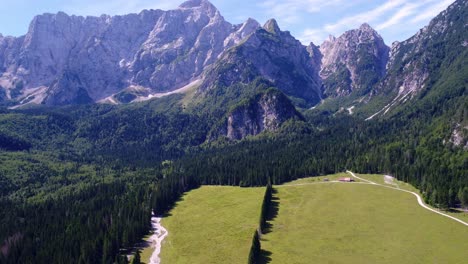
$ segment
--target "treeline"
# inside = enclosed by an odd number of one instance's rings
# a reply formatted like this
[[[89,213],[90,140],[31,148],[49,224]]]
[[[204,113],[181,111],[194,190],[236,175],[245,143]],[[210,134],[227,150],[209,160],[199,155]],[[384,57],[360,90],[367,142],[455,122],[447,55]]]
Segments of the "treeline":
[[[186,175],[196,175],[200,185],[265,186],[270,178],[273,184],[278,184],[307,176],[324,175],[343,171],[347,169],[362,173],[381,173],[390,174],[418,188],[430,204],[443,208],[458,205],[462,202],[458,194],[468,185],[466,174],[468,170],[468,153],[461,148],[453,148],[442,144],[442,139],[438,131],[430,131],[418,122],[414,122],[413,127],[406,128],[402,121],[379,121],[372,123],[361,121],[347,117],[321,118],[315,122],[321,131],[311,131],[307,133],[296,133],[289,131],[285,134],[266,136],[233,144],[212,147],[200,152],[187,155],[177,161]],[[428,132],[426,136],[420,136],[426,131]],[[402,136],[398,140],[394,138]]]

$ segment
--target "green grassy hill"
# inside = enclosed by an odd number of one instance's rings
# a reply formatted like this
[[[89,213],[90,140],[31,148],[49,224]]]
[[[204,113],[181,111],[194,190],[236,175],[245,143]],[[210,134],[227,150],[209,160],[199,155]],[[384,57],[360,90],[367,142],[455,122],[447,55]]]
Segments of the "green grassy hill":
[[[270,230],[262,236],[261,242],[264,258],[268,263],[463,263],[468,257],[468,228],[450,219],[429,211],[419,206],[416,199],[412,194],[368,183],[357,179],[355,183],[346,183],[336,182],[339,178],[351,176],[346,173],[302,179],[276,186],[275,202],[277,206],[275,216],[270,222]],[[249,188],[210,186],[204,186],[185,194],[182,198],[163,220],[162,224],[170,233],[163,243],[161,257],[162,263],[246,263],[249,252],[252,232],[257,228],[264,188]],[[386,182],[383,175],[357,175],[363,179],[404,190],[417,191],[414,187],[399,181]],[[142,252],[143,260],[146,264],[153,251],[150,247]],[[468,214],[451,214],[463,220]]]
[[[162,220],[163,226],[168,230],[169,234],[162,244],[161,263],[202,263],[206,264],[213,263],[228,263],[232,264],[241,263],[246,263],[250,248],[253,230],[257,228],[264,188],[215,187],[205,186],[188,193],[179,201],[174,209],[169,212],[170,216]]]
[[[414,196],[410,194],[377,186],[355,183],[333,183],[315,184],[309,178],[290,183],[296,186],[282,186],[278,188],[279,210],[277,217],[272,221],[272,232],[262,236],[262,246],[273,263],[464,263],[468,257],[468,228],[454,221],[426,210],[418,205]],[[310,185],[296,185],[307,183]]]

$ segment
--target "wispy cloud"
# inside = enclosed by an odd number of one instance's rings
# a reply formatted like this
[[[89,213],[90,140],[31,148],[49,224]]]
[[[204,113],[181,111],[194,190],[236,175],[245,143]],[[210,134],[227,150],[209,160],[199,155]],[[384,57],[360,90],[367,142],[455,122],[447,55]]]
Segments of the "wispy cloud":
[[[419,4],[409,3],[411,4],[406,4],[401,7],[401,9],[397,10],[389,19],[377,25],[376,28],[378,30],[382,30],[398,24],[400,23],[406,18],[414,14],[417,10],[417,8],[421,5]]]
[[[304,44],[308,44],[308,43],[312,42],[316,44],[321,43],[324,39],[327,33],[324,30],[320,29],[305,29],[299,37],[298,39]]]
[[[320,0],[268,0],[261,2],[259,6],[265,10],[270,17],[274,17],[278,19],[287,24],[296,23],[303,19],[302,15],[304,12],[309,14],[319,12],[328,7],[339,6],[349,1],[343,0],[330,0],[326,1]]]
[[[434,17],[449,6],[451,4],[455,1],[453,0],[443,0],[445,1],[435,3],[424,10],[418,15],[412,19],[411,18],[411,23],[417,23],[430,19]]]
[[[382,4],[369,10],[365,10],[359,13],[346,16],[334,22],[328,23],[316,28],[308,28],[303,30],[300,39],[303,43],[307,43],[311,41],[315,43],[320,43],[329,35],[340,35],[345,31],[350,29],[359,27],[362,23],[366,22],[372,25],[381,33],[387,31],[396,32],[395,26],[415,27],[414,32],[415,34],[421,21],[425,23],[456,0],[421,0],[417,1],[407,0],[387,0]],[[389,41],[393,41],[397,39],[389,39]]]
[[[361,24],[365,22],[372,23],[381,17],[394,9],[399,7],[407,2],[407,0],[389,0],[382,5],[371,10],[363,12],[343,18],[338,21],[334,23],[326,24],[324,29],[332,34],[337,34],[341,32],[350,27],[356,27]]]

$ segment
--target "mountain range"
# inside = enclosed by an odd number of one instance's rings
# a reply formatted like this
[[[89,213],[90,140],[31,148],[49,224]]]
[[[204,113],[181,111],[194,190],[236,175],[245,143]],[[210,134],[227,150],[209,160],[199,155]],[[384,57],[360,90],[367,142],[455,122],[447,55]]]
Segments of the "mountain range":
[[[275,87],[287,96],[294,106],[304,110],[311,108],[332,113],[344,112],[369,119],[386,115],[394,109],[428,91],[435,75],[442,70],[439,66],[450,53],[465,56],[468,41],[466,37],[466,18],[467,1],[457,1],[409,40],[387,46],[380,35],[369,25],[365,23],[357,29],[351,30],[336,38],[331,36],[320,46],[311,43],[306,47],[287,31],[282,31],[273,18],[262,26],[252,18],[239,25],[229,24],[208,0],[189,0],[173,11],[145,10],[140,13],[121,16],[81,17],[61,13],[40,15],[34,18],[26,35],[17,38],[0,36],[0,102],[11,108],[41,104],[52,106],[95,103],[122,104],[144,101],[177,93],[189,95],[184,101],[192,106],[225,94],[227,90],[238,89],[236,97],[225,101],[225,110],[239,102],[234,99],[253,96],[260,81],[266,87]]]

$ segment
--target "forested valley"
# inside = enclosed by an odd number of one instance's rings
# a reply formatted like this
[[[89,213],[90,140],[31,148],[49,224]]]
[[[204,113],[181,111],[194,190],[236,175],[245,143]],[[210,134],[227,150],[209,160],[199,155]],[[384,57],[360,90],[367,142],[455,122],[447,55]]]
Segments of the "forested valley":
[[[446,208],[467,204],[468,190],[468,154],[463,149],[444,142],[451,135],[451,126],[442,120],[448,115],[466,117],[467,106],[460,96],[467,92],[463,89],[456,93],[437,97],[441,105],[459,105],[464,107],[443,107],[427,111],[420,110],[423,106],[410,108],[391,117],[370,122],[347,115],[331,115],[325,112],[304,111],[304,120],[288,120],[277,132],[267,132],[239,141],[232,141],[222,138],[212,141],[208,140],[209,129],[215,123],[202,112],[184,111],[178,103],[178,95],[141,104],[122,106],[94,105],[18,110],[1,110],[0,119],[0,195],[0,236],[1,246],[0,263],[126,263],[124,252],[149,231],[151,212],[161,215],[167,212],[182,194],[201,185],[264,186],[270,181],[275,185],[302,177],[328,174],[343,171],[347,169],[362,173],[386,173],[410,183],[422,191],[427,202],[435,207]]]

